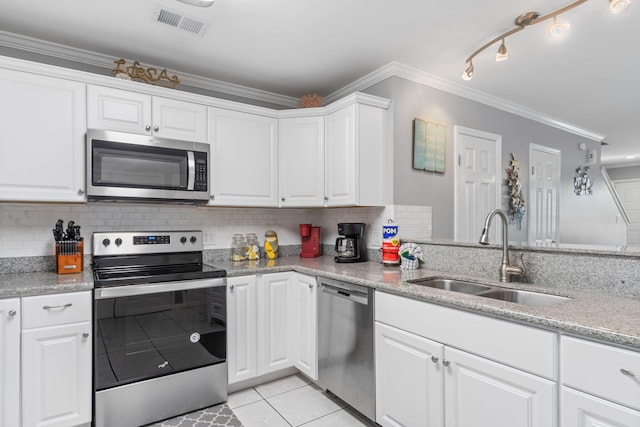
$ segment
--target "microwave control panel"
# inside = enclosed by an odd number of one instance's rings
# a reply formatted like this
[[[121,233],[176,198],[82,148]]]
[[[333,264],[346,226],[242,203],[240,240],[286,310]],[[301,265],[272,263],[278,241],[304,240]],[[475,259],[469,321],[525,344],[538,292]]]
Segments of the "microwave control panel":
[[[208,182],[207,153],[205,152],[194,152],[195,166],[195,172],[194,191],[208,191]]]

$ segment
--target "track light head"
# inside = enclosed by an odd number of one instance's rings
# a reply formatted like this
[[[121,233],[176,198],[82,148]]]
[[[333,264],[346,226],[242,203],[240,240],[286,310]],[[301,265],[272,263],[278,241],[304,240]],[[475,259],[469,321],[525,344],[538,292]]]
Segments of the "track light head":
[[[468,61],[468,66],[465,70],[462,75],[463,80],[468,81],[472,79],[474,70],[473,64],[472,60]]]
[[[501,44],[496,55],[496,61],[499,62],[505,61],[509,59],[509,54],[505,44],[504,38]]]
[[[557,39],[563,37],[568,31],[570,27],[569,23],[565,22],[557,22],[556,17],[554,17],[552,23],[549,28],[549,32],[550,36]]]
[[[613,14],[617,14],[623,12],[630,5],[631,1],[632,0],[609,0],[609,5],[610,9]]]

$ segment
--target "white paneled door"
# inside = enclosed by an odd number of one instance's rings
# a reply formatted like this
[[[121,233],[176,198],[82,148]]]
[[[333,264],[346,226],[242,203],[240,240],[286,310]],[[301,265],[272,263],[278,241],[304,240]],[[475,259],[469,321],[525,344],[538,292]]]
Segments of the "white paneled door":
[[[629,223],[627,227],[627,246],[629,249],[633,248],[637,249],[640,248],[640,181],[636,180],[630,181],[615,181],[615,187],[620,199],[629,218]]]
[[[558,241],[559,205],[559,199],[561,154],[560,150],[536,144],[529,144],[530,181],[529,190],[529,201],[528,242],[541,246],[548,246]]]
[[[454,126],[454,134],[456,162],[455,169],[455,240],[462,242],[477,242],[480,236],[486,215],[493,209],[500,206],[500,185],[501,173],[500,169],[501,159],[501,136],[477,130],[456,126]],[[494,242],[500,227],[493,227],[491,236]]]

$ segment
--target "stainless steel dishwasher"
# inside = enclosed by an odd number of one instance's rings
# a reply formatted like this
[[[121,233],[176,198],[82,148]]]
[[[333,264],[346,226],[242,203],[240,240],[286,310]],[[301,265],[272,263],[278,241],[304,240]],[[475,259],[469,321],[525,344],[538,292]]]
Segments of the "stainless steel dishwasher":
[[[320,289],[318,305],[318,329],[319,333],[318,352],[318,381],[320,385],[370,419],[375,421],[375,386],[374,353],[374,289],[321,277],[319,278]]]

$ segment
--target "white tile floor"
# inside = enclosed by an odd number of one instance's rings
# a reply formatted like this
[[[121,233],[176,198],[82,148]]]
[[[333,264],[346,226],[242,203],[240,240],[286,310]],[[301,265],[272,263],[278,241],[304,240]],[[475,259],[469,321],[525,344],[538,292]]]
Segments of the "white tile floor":
[[[321,389],[300,375],[294,375],[230,394],[227,403],[245,427],[294,427],[298,426],[313,427],[369,427],[374,425],[354,412],[349,408],[345,408],[343,404],[329,396]]]

